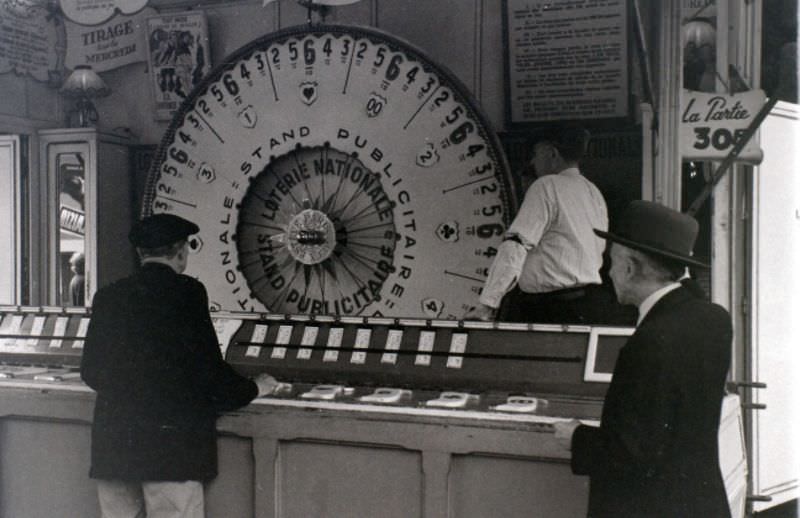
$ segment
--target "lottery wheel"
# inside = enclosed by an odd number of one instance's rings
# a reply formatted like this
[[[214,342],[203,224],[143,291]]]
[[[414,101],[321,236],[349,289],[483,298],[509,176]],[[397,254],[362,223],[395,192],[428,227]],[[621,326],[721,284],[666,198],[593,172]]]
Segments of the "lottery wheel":
[[[153,161],[145,192],[143,214],[169,212],[197,222],[202,231],[190,241],[193,254],[187,273],[200,279],[208,289],[212,309],[267,312],[438,318],[457,318],[475,301],[509,217],[513,186],[500,144],[468,90],[450,73],[407,42],[373,29],[328,25],[289,28],[257,39],[230,55],[191,92],[171,122]]]

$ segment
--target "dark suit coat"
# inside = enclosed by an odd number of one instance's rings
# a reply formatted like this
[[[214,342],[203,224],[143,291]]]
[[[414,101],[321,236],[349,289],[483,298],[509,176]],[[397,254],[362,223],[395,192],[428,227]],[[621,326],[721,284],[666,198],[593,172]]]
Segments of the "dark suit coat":
[[[91,463],[90,475],[94,478],[140,481],[167,480],[209,480],[217,475],[216,413],[246,405],[258,394],[258,388],[254,382],[237,374],[222,358],[208,310],[207,292],[201,283],[187,276],[178,274],[165,264],[148,263],[139,272],[98,291],[94,297],[91,318],[82,358],[81,378],[97,392],[92,432]]]
[[[730,365],[732,332],[730,317],[724,309],[701,298],[685,287],[680,287],[666,295],[656,303],[619,353],[612,381],[605,399],[600,427],[578,426],[572,438],[572,468],[574,473],[590,475],[589,516],[594,518],[609,517],[638,517],[713,518],[730,516],[718,455],[718,428],[726,375]]]

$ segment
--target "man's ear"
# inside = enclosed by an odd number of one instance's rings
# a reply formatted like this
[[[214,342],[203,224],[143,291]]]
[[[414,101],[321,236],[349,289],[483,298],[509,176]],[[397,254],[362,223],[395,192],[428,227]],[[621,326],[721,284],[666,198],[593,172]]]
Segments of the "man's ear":
[[[559,164],[564,162],[563,158],[558,149],[553,145],[551,145],[550,148],[550,157],[552,162],[556,164]]]

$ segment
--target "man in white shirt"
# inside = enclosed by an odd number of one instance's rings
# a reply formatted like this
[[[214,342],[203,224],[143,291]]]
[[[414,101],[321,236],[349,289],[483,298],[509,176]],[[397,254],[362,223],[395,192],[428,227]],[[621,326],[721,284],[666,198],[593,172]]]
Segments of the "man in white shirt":
[[[556,129],[535,143],[531,165],[538,178],[528,189],[521,207],[508,230],[491,266],[477,307],[467,312],[466,319],[495,320],[503,298],[509,293],[503,316],[505,320],[527,322],[591,323],[597,320],[590,314],[595,307],[601,311],[602,302],[590,302],[597,297],[601,282],[600,271],[605,243],[592,232],[594,228],[608,230],[608,217],[605,201],[597,187],[580,173],[578,165],[588,146],[589,134],[584,128],[565,125]]]

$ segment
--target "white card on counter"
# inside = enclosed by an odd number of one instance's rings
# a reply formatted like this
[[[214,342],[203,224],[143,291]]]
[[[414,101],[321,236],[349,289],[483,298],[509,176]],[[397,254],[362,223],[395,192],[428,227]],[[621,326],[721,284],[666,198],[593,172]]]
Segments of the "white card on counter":
[[[44,326],[46,318],[45,316],[38,315],[34,317],[31,330],[30,329],[29,335],[32,337],[27,340],[27,345],[34,347],[38,344],[38,337],[41,336]]]
[[[260,344],[264,343],[267,334],[268,326],[263,324],[256,324],[251,335],[250,341],[252,344],[247,346],[245,353],[246,357],[258,358],[261,352],[262,346],[253,344]]]
[[[453,333],[450,346],[449,352],[455,355],[447,357],[446,367],[460,369],[463,364],[463,358],[462,354],[466,351],[467,339],[467,333]]]
[[[396,351],[400,349],[403,334],[403,330],[399,329],[390,329],[388,332],[385,348],[386,351]],[[381,363],[396,364],[397,360],[397,353],[393,352],[384,352],[381,358]]]
[[[264,324],[255,324],[251,337],[250,342],[257,343],[259,344],[264,343],[268,329],[268,326]]]
[[[10,318],[10,323],[8,328],[4,330],[4,334],[14,335],[20,333],[21,326],[23,319],[23,315],[12,315]],[[14,348],[17,343],[17,339],[13,338],[4,338],[0,343],[4,347],[10,348]]]
[[[365,328],[359,328],[357,330],[354,348],[357,349],[368,349],[371,336],[371,329]],[[364,364],[366,360],[366,352],[360,351],[354,351],[351,356],[350,362],[354,364]]]
[[[330,328],[326,347],[328,348],[323,355],[323,362],[336,362],[338,359],[339,351],[337,350],[341,345],[344,328]]]
[[[436,332],[434,331],[421,331],[419,336],[418,349],[419,352],[429,352],[433,350]],[[415,365],[429,366],[431,362],[431,355],[427,354],[417,354],[415,358]]]
[[[87,333],[90,320],[89,318],[81,318],[78,329],[76,334],[77,338],[74,342],[72,347],[76,349],[83,349],[84,345],[84,339]]]
[[[284,345],[289,344],[292,334],[293,326],[289,325],[281,325],[279,327],[275,342],[277,344]],[[284,359],[286,356],[286,347],[278,347],[273,348],[271,355],[271,358],[280,359]]]
[[[319,328],[311,326],[313,327],[306,326],[301,339],[301,346],[305,346],[299,349],[297,355],[297,359],[306,360],[311,358],[312,351],[317,339]]]
[[[64,337],[66,333],[68,322],[68,317],[62,316],[58,316],[56,320],[54,327],[53,334],[56,338],[52,339],[49,346],[51,348],[61,348],[63,341],[62,337]]]

